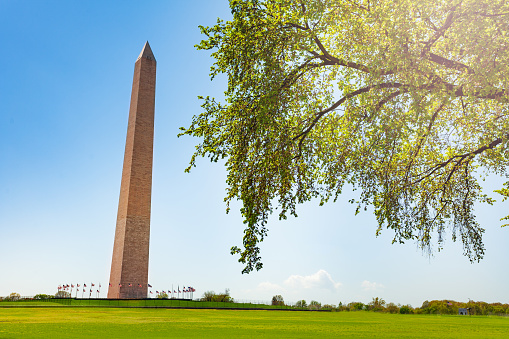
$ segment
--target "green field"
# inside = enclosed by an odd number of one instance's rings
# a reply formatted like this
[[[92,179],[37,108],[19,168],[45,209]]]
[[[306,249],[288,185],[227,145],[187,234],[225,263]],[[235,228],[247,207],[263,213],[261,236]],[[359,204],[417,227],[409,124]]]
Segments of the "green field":
[[[309,312],[287,311],[231,310],[125,308],[55,307],[16,307],[0,308],[0,338],[81,338],[85,337],[108,338],[133,338],[137,337],[150,338],[181,337],[271,337],[290,338],[299,337],[361,337],[392,338],[396,337],[417,338],[507,338],[509,334],[509,317],[487,316],[404,315],[368,312]]]

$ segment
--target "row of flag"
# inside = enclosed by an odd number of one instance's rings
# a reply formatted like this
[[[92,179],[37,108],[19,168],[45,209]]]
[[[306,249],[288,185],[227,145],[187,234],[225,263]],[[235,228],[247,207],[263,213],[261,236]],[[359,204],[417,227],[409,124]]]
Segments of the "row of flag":
[[[58,286],[58,291],[62,291],[69,292],[69,297],[72,297],[72,292],[75,288],[76,298],[79,291],[81,292],[83,298],[84,293],[89,292],[89,296],[90,298],[93,292],[92,286],[93,288],[97,285],[93,283],[90,283],[88,292],[87,288],[87,283],[81,284],[63,284]],[[190,286],[184,287],[183,285],[182,290],[179,285],[176,290],[172,288],[165,291],[166,290],[161,291],[157,290],[155,292],[157,295],[162,294],[168,294],[172,296],[175,294],[179,295],[181,293],[192,293],[196,291],[196,289]],[[136,287],[140,288],[144,286],[141,284],[136,284],[130,283],[125,286],[130,287]],[[95,292],[97,297],[100,295],[101,284],[99,282],[98,288]],[[148,284],[147,285],[148,288],[152,288],[152,285]],[[150,289],[149,294],[154,294]],[[111,283],[109,283],[109,287],[113,287]],[[118,286],[122,287],[123,285],[119,283]]]
[[[185,288],[184,286],[182,290],[181,291],[179,287],[177,290],[173,290],[173,293],[189,293],[197,291],[195,289],[191,287],[190,287]],[[171,290],[167,290],[169,291],[161,291],[162,294],[166,293],[170,294],[172,293]],[[161,292],[157,291],[156,290],[156,294],[158,294]]]
[[[63,284],[58,286],[58,290],[66,290],[70,288],[71,289],[75,288],[75,285],[73,284]],[[94,287],[95,285],[94,283],[90,283],[91,287]],[[78,289],[81,285],[80,284],[76,284],[76,286]],[[84,283],[83,286],[85,288],[87,287],[86,283]],[[101,288],[101,285],[100,282],[98,287]]]
[[[69,293],[69,297],[72,297],[72,292],[75,287],[75,297],[77,297],[78,292],[82,291],[82,298],[84,294],[84,293],[88,292],[86,288],[87,288],[87,284],[83,282],[83,285],[79,284],[63,284],[58,286],[58,291],[62,291],[67,292]],[[96,284],[92,283],[91,283],[89,287],[90,288],[89,292],[89,296],[90,298],[93,292],[94,292],[92,288],[96,286]],[[101,287],[101,285],[99,282],[98,287],[98,288],[95,292],[97,297],[99,296]]]
[[[178,286],[177,290],[173,290],[173,293],[188,293],[197,291],[193,288],[194,287],[187,286],[189,287],[183,287],[182,290]],[[130,283],[126,285],[128,286],[126,287],[134,287],[136,286],[140,288],[143,287],[142,284],[134,284]],[[170,289],[166,292],[167,291],[161,291],[161,293],[172,293]],[[147,283],[148,288],[152,288],[152,285],[148,284]],[[120,287],[124,286],[120,283],[117,285]],[[113,284],[109,283],[109,287],[112,287],[112,285]],[[159,294],[159,291],[156,291],[157,294]]]

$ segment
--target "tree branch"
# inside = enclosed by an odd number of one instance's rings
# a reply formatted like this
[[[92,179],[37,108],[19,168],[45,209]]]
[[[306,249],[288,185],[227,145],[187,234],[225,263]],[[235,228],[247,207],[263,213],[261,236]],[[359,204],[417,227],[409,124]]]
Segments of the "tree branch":
[[[330,107],[326,109],[319,112],[315,113],[315,117],[309,126],[303,131],[292,139],[295,140],[299,139],[299,150],[300,150],[302,143],[306,136],[312,129],[316,125],[320,118],[329,112],[337,108],[347,100],[360,94],[368,92],[372,89],[393,88],[399,88],[403,86],[402,84],[398,83],[384,83],[380,84],[369,86],[359,89],[344,96]]]
[[[455,69],[459,71],[465,71],[465,70],[470,74],[475,74],[472,68],[462,63],[444,58],[444,57],[437,55],[433,53],[429,53],[428,60],[444,66],[451,69]]]
[[[506,134],[504,137],[496,139],[489,144],[481,147],[474,151],[454,156],[445,161],[438,164],[424,172],[423,174],[428,173],[410,184],[411,185],[417,184],[428,177],[432,175],[438,170],[446,166],[454,160],[459,158],[455,166],[468,157],[473,157],[484,152],[484,151],[492,149],[498,145],[504,141],[502,140],[509,138],[509,134]]]
[[[429,52],[433,44],[437,41],[444,35],[446,30],[452,25],[453,21],[454,13],[457,7],[461,5],[461,1],[460,3],[452,7],[450,12],[441,28],[437,30],[433,37],[427,42],[426,42],[425,46],[422,51],[421,54],[423,56]]]

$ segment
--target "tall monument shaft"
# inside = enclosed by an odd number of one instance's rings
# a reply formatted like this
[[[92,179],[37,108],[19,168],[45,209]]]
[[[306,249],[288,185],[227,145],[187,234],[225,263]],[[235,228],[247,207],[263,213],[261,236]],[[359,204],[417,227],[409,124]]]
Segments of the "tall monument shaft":
[[[151,199],[153,149],[156,69],[156,61],[147,41],[135,64],[124,159],[112,261],[108,294],[108,298],[147,298]]]

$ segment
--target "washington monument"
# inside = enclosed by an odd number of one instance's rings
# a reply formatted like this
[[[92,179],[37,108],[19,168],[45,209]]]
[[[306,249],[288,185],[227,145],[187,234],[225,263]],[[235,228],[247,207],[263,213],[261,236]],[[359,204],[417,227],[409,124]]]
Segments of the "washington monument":
[[[149,252],[151,197],[153,150],[156,69],[156,60],[147,41],[135,63],[126,142],[119,202],[108,292],[108,298],[147,298]]]

